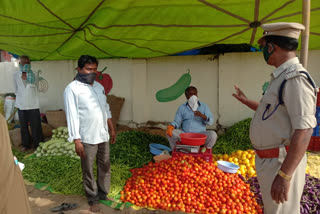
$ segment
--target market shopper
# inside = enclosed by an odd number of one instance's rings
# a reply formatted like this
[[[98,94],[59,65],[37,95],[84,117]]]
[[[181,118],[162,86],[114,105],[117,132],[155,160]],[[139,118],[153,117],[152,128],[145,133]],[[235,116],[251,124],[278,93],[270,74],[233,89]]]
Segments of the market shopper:
[[[109,156],[109,142],[115,144],[116,134],[111,119],[111,114],[103,86],[99,83],[95,81],[97,72],[98,61],[95,57],[87,55],[82,55],[78,61],[78,72],[74,80],[66,88],[64,94],[64,99],[69,135],[69,141],[75,143],[76,152],[81,158],[81,164],[83,175],[83,182],[84,188],[90,207],[90,211],[95,212],[101,211],[98,205],[99,200],[108,200],[107,196],[110,188],[111,172]],[[97,166],[97,181],[95,181],[93,170],[93,165],[96,158]]]
[[[24,182],[19,165],[15,164],[14,158],[12,153],[10,140],[8,130],[7,123],[4,117],[0,113],[0,147],[1,145],[0,154],[0,169],[1,173],[0,178],[0,199],[0,214],[31,214],[31,210]]]
[[[181,104],[176,113],[174,121],[167,127],[166,135],[170,144],[171,149],[175,148],[177,141],[181,140],[179,134],[186,132],[198,133],[205,134],[207,137],[204,146],[210,149],[213,147],[217,139],[217,135],[215,131],[211,130],[206,130],[206,125],[212,125],[214,120],[213,115],[210,110],[207,104],[203,103],[198,100],[198,93],[197,88],[193,86],[189,86],[189,87],[185,89],[185,94],[187,102]]]
[[[306,158],[306,152],[313,130],[316,125],[315,111],[316,109],[316,95],[317,89],[310,75],[300,63],[296,55],[296,51],[300,32],[305,29],[303,25],[296,23],[274,23],[261,25],[265,32],[262,38],[258,41],[262,48],[265,61],[276,68],[271,74],[271,79],[267,89],[259,103],[249,99],[245,95],[236,85],[235,88],[236,92],[233,96],[253,110],[256,111],[250,126],[250,137],[252,144],[256,151],[256,168],[259,184],[260,184],[265,214],[275,214],[279,213],[292,214],[300,214],[300,200],[302,195],[305,182]]]
[[[31,138],[34,145],[32,145],[36,148],[38,147],[39,143],[43,141],[43,136],[42,131],[40,114],[39,105],[39,92],[36,86],[36,77],[34,73],[31,69],[30,60],[28,56],[20,56],[19,67],[19,71],[14,73],[14,82],[16,98],[15,106],[18,110],[19,120],[21,128],[22,150],[24,151],[31,148]],[[31,130],[32,134],[32,139],[28,127],[28,123],[30,123]]]

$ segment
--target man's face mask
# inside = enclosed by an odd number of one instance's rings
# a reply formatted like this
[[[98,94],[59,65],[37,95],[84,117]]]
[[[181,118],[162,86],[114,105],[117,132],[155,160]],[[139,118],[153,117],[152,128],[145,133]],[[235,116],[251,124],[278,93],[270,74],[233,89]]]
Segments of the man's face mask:
[[[31,70],[31,65],[29,64],[25,64],[22,69],[22,72],[30,72]]]
[[[93,83],[96,78],[97,74],[95,72],[91,73],[83,74],[85,73],[79,73],[79,71],[75,79],[83,83],[90,84],[90,85],[93,84]]]
[[[266,43],[266,44],[262,49],[262,51],[264,56],[265,62],[266,60],[267,64],[270,57],[274,52],[274,45],[272,43]],[[270,52],[268,51],[269,45],[267,44],[270,44],[272,47],[272,51]]]
[[[196,111],[198,107],[198,97],[195,95],[194,95],[190,97],[188,101],[188,104],[193,111]]]

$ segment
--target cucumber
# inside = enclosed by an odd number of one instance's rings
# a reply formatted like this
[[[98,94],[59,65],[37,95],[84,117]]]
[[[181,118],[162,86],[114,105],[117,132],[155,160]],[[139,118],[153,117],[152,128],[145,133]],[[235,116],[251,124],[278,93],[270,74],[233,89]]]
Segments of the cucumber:
[[[190,71],[188,68],[188,73],[183,74],[178,81],[168,88],[163,89],[158,91],[156,94],[156,99],[160,102],[167,102],[175,100],[181,96],[185,91],[186,88],[190,85],[191,81],[191,78]]]
[[[64,134],[68,134],[68,128],[64,128],[63,132]]]
[[[65,128],[66,129],[68,128],[66,127],[58,127],[57,130],[59,132],[63,132]]]
[[[71,150],[75,149],[75,146],[72,142],[70,145],[66,147],[66,150]]]

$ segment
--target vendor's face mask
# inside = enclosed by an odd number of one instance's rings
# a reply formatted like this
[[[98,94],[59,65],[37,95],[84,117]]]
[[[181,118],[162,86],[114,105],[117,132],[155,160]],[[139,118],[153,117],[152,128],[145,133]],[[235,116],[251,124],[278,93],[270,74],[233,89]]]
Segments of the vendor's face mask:
[[[81,73],[79,71],[75,79],[83,83],[90,84],[90,85],[93,84],[94,80],[96,79],[97,73],[93,72],[94,73]]]
[[[268,63],[268,61],[270,57],[274,52],[274,48],[275,49],[273,44],[272,43],[266,43],[266,45],[262,48],[264,49],[262,49],[265,61]],[[272,51],[270,52],[268,51],[269,45],[267,44],[270,44],[272,47]]]
[[[198,97],[195,95],[193,95],[189,98],[188,103],[188,104],[193,111],[196,111],[198,107]]]

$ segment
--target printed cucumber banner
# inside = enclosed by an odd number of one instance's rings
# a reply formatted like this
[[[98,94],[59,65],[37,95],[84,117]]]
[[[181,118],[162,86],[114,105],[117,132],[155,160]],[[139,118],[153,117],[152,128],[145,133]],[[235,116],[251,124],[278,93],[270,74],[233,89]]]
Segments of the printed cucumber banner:
[[[175,83],[171,86],[167,88],[160,90],[156,93],[156,99],[160,102],[169,102],[177,99],[184,93],[185,89],[189,86],[191,82],[191,78],[190,71],[191,70],[187,69],[188,73],[183,74],[176,83]]]

